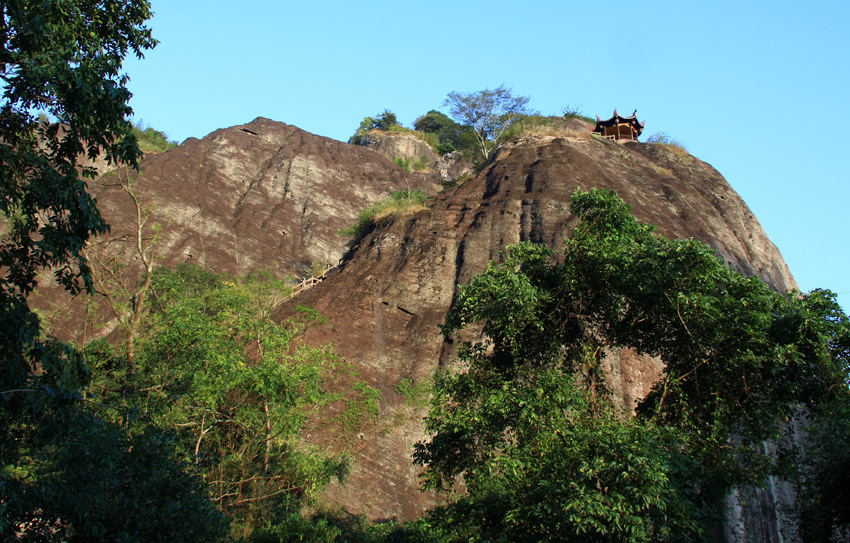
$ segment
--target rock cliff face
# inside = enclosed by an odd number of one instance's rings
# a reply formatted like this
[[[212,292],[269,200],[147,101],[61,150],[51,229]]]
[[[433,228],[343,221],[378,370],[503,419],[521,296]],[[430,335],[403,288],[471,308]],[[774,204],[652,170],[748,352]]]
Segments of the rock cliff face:
[[[378,152],[385,156],[390,160],[399,157],[403,160],[411,160],[424,159],[430,165],[436,162],[438,158],[429,145],[413,136],[402,133],[372,131],[368,134],[365,146]]]
[[[331,489],[328,499],[371,518],[412,517],[434,502],[435,497],[418,491],[417,469],[410,463],[414,443],[424,438],[421,419],[426,409],[413,407],[397,389],[402,380],[414,383],[426,382],[437,368],[453,363],[456,345],[443,339],[437,327],[450,307],[458,285],[466,283],[509,244],[524,240],[544,243],[558,254],[562,253],[562,240],[577,222],[569,211],[569,197],[576,187],[613,189],[632,206],[634,214],[666,237],[694,237],[711,245],[731,266],[747,274],[755,274],[780,291],[796,286],[786,265],[742,200],[710,165],[664,146],[635,143],[622,144],[590,138],[564,138],[538,137],[502,147],[491,163],[476,177],[433,198],[424,212],[385,218],[341,267],[330,274],[328,280],[290,301],[312,306],[330,320],[309,332],[308,341],[318,344],[332,343],[339,355],[357,368],[362,378],[381,392],[381,423],[361,437],[347,485]],[[628,407],[643,396],[659,374],[660,362],[627,351],[611,353],[609,372],[615,392]]]
[[[192,138],[172,150],[143,159],[139,172],[108,172],[90,186],[103,216],[111,226],[111,234],[95,241],[93,249],[124,253],[130,264],[130,274],[140,271],[132,240],[138,221],[132,199],[118,184],[116,174],[135,176],[132,188],[147,218],[143,229],[144,243],[156,256],[156,263],[171,266],[187,260],[216,271],[239,276],[255,270],[269,270],[279,277],[301,277],[312,263],[337,263],[345,251],[346,240],[339,236],[339,230],[352,225],[363,208],[386,197],[393,190],[418,187],[430,195],[437,192],[439,179],[436,175],[412,175],[371,150],[307,133],[293,126],[261,118],[244,125],[218,130],[199,140]],[[57,314],[53,323],[60,336],[81,339],[79,301]],[[49,286],[42,290],[41,307],[51,305],[44,300],[61,298]],[[85,337],[109,331],[109,324]]]
[[[438,186],[422,177],[412,177],[401,168],[367,150],[311,134],[285,124],[259,118],[249,124],[218,130],[201,140],[189,139],[177,148],[144,160],[138,180],[138,189],[153,216],[148,220],[160,222],[164,230],[158,251],[171,261],[191,259],[200,265],[240,276],[257,269],[271,269],[283,275],[298,275],[313,262],[336,262],[342,254],[346,240],[339,236],[339,230],[351,225],[364,207],[409,184],[433,194]],[[105,218],[120,217],[121,223],[112,225],[120,231],[126,227],[120,205],[129,202],[115,189],[107,188],[98,195]]]

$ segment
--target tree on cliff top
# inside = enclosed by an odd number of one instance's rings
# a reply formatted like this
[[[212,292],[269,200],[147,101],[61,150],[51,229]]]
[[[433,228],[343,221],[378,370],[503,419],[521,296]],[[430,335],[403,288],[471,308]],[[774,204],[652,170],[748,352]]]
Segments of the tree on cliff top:
[[[436,151],[442,155],[457,150],[468,150],[475,152],[478,145],[476,137],[472,128],[458,123],[439,111],[432,110],[417,118],[414,123],[414,129],[417,131],[436,135],[438,142]]]
[[[494,89],[486,89],[472,93],[450,92],[443,104],[449,106],[451,114],[460,124],[470,126],[474,131],[482,157],[487,160],[494,150],[499,139],[517,115],[526,114],[529,98],[521,96],[513,96],[510,89],[502,85]]]
[[[348,143],[356,145],[364,145],[366,142],[366,135],[371,130],[380,130],[384,131],[389,130],[393,127],[399,125],[396,115],[389,110],[385,110],[374,117],[364,117],[360,125],[353,135],[349,138]]]

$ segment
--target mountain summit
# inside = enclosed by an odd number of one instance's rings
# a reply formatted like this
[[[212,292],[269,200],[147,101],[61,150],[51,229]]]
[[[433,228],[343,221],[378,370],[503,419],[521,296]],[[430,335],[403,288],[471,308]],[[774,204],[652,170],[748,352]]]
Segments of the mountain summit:
[[[336,265],[319,284],[277,307],[277,319],[290,317],[298,304],[312,307],[328,320],[306,332],[305,343],[329,346],[362,382],[378,392],[376,416],[364,431],[342,445],[320,423],[307,439],[318,445],[348,451],[352,468],[345,485],[331,485],[326,494],[328,501],[371,519],[413,518],[438,501],[435,495],[419,492],[419,469],[410,462],[414,444],[425,438],[422,419],[427,412],[426,390],[436,370],[454,363],[460,338],[445,338],[439,330],[459,288],[500,256],[507,245],[525,240],[546,245],[558,255],[577,220],[570,212],[570,197],[576,189],[610,188],[631,206],[634,215],[667,238],[694,238],[709,244],[730,267],[760,278],[778,292],[797,287],[786,265],[744,202],[714,168],[673,145],[632,142],[621,143],[591,136],[590,130],[573,130],[563,137],[532,135],[502,145],[478,174],[440,192],[440,176],[433,173],[410,173],[375,150],[321,137],[261,117],[250,123],[216,131],[202,139],[190,139],[172,150],[146,158],[122,189],[120,171],[103,175],[93,188],[104,217],[113,226],[110,236],[97,242],[102,254],[123,254],[131,277],[142,268],[130,241],[138,230],[159,264],[170,265],[188,261],[217,272],[238,275],[265,269],[280,278],[309,276],[319,266]],[[609,353],[607,369],[614,396],[631,409],[660,374],[661,361],[623,350]],[[417,189],[432,197],[421,208],[375,218],[349,252],[339,231],[357,222],[360,211],[397,191]],[[54,313],[53,327],[80,341],[109,333],[115,322],[96,328],[81,323],[79,308]],[[768,496],[769,501],[783,501],[783,496]],[[336,386],[351,385],[340,377]]]

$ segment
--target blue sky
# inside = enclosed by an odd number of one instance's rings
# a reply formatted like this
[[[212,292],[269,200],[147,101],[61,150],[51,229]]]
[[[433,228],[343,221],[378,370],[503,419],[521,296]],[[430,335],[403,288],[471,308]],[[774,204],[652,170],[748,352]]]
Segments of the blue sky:
[[[646,121],[646,134],[663,131],[684,143],[691,153],[718,169],[748,204],[782,254],[803,291],[823,286],[837,292],[845,310],[850,299],[850,249],[846,238],[850,197],[850,128],[845,128],[845,111],[850,112],[850,45],[846,31],[850,1],[770,2],[672,2],[464,1],[399,2],[315,0],[311,2],[188,0],[153,0],[153,32],[161,44],[141,61],[126,61],[136,118],[179,141],[264,116],[322,135],[346,141],[364,117],[390,108],[409,127],[417,116],[439,107],[449,91],[469,92],[503,84],[532,99],[529,106],[546,114],[558,114],[566,106],[578,107],[587,115],[609,116],[614,108]]]

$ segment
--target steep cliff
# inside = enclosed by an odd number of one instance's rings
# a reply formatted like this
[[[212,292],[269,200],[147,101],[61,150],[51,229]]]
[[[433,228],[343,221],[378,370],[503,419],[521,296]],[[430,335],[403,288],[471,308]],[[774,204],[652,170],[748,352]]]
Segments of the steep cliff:
[[[424,437],[421,422],[426,410],[400,392],[402,383],[425,383],[438,367],[453,363],[456,345],[444,340],[438,328],[450,306],[457,288],[485,268],[488,261],[498,258],[506,245],[523,240],[544,243],[560,255],[563,240],[576,223],[569,211],[569,197],[576,188],[602,187],[614,190],[631,205],[638,219],[655,225],[659,234],[669,237],[693,237],[708,243],[731,266],[747,274],[756,274],[777,290],[796,287],[791,273],[743,201],[713,167],[673,147],[638,143],[621,144],[587,137],[566,138],[534,137],[502,147],[489,165],[476,177],[431,199],[425,211],[383,219],[340,268],[331,273],[328,279],[280,309],[283,316],[295,302],[310,305],[329,318],[328,323],[309,332],[308,341],[320,344],[331,342],[340,356],[357,368],[361,377],[381,392],[381,422],[362,436],[353,459],[352,473],[346,486],[332,488],[328,499],[372,518],[415,517],[435,499],[418,491],[417,470],[411,463],[412,446]],[[658,375],[661,362],[626,352],[611,353],[609,373],[615,394],[629,407],[644,394]]]
[[[256,270],[270,270],[279,278],[304,276],[312,263],[335,264],[344,253],[346,241],[338,231],[353,224],[363,207],[385,198],[391,191],[414,187],[433,195],[439,187],[439,176],[422,174],[412,175],[374,151],[308,133],[284,123],[258,118],[247,124],[218,130],[201,139],[190,138],[175,149],[143,159],[139,172],[127,171],[107,173],[91,184],[100,211],[111,227],[110,234],[94,241],[89,251],[122,255],[130,267],[125,273],[131,284],[141,271],[134,238],[138,222],[132,198],[121,188],[118,175],[131,177],[131,189],[141,206],[143,246],[151,251],[157,266],[189,261],[218,272],[240,276]],[[81,300],[65,308],[56,289],[47,280],[35,304],[52,316],[53,330],[62,336],[81,339]],[[105,325],[89,332],[88,338],[110,331],[115,322],[107,320]],[[100,320],[109,319],[109,311],[101,311]]]
[[[189,139],[177,148],[144,161],[137,181],[138,191],[145,194],[152,221],[160,222],[165,229],[158,250],[169,262],[191,258],[200,265],[232,274],[242,275],[256,269],[274,269],[276,273],[297,275],[313,262],[337,262],[346,243],[339,235],[339,230],[350,225],[365,206],[408,184],[433,194],[437,185],[419,177],[410,176],[402,169],[368,150],[311,134],[292,126],[259,117],[248,124],[215,131],[201,140]],[[107,187],[98,194],[105,218],[117,217],[112,229],[122,230],[127,224],[119,203],[128,203],[116,189]]]

